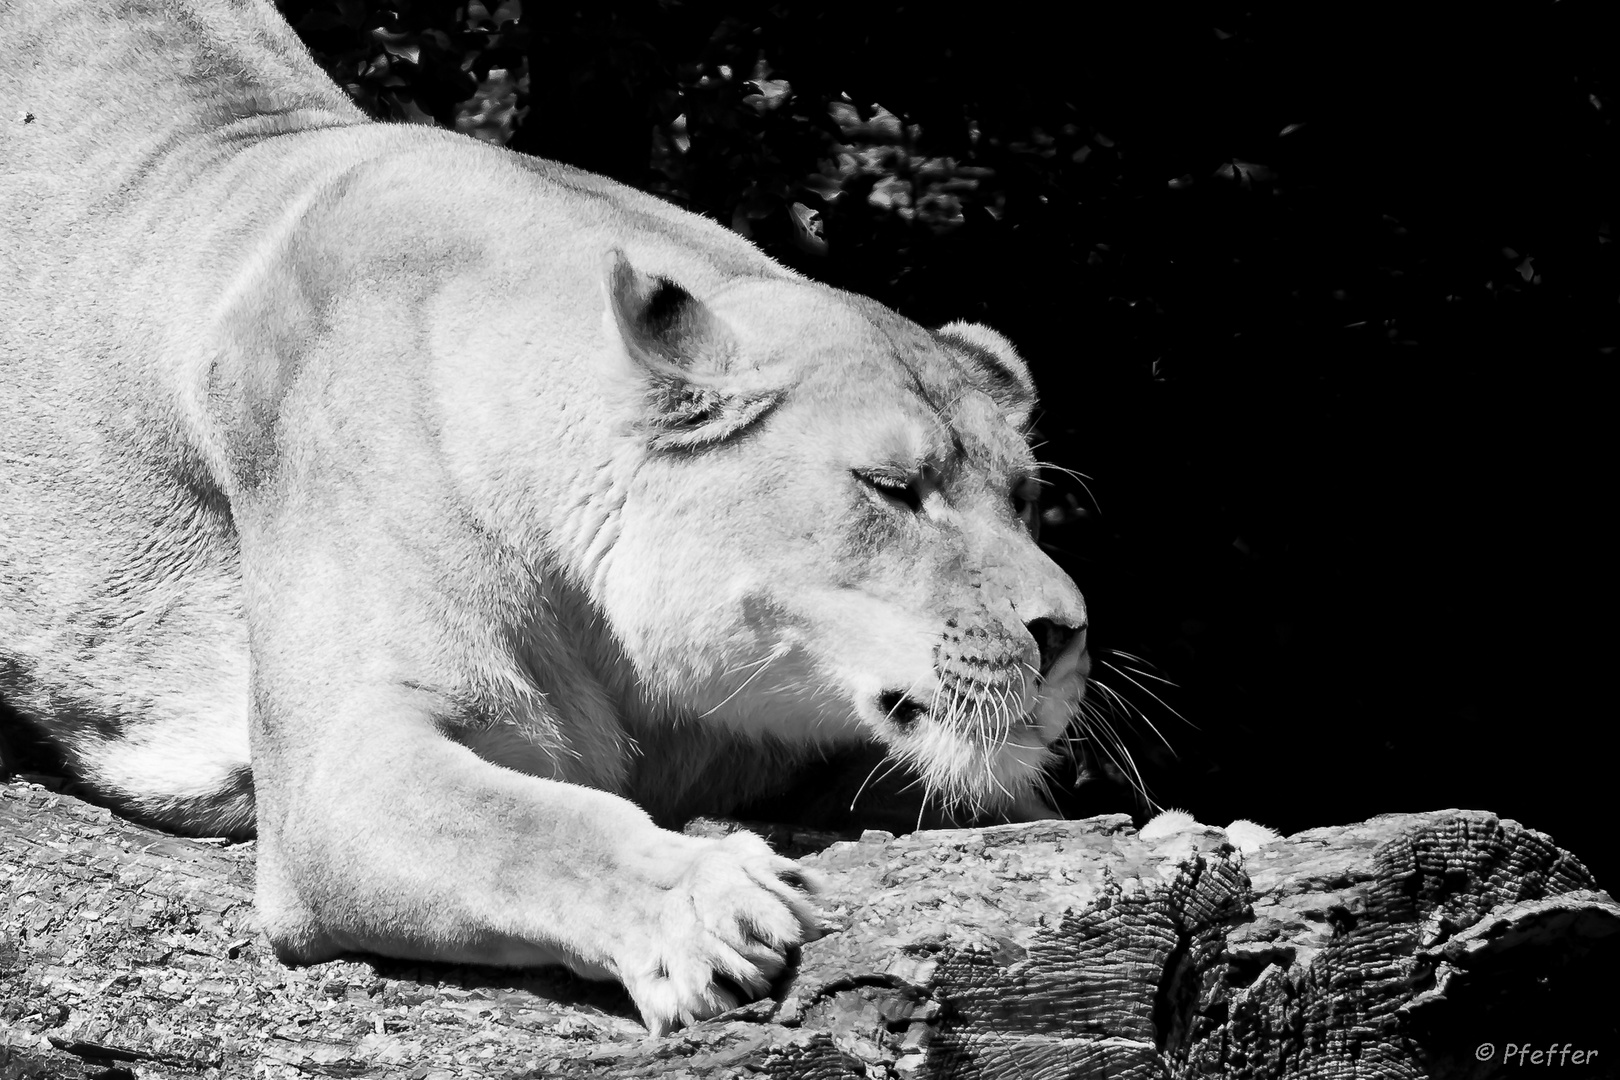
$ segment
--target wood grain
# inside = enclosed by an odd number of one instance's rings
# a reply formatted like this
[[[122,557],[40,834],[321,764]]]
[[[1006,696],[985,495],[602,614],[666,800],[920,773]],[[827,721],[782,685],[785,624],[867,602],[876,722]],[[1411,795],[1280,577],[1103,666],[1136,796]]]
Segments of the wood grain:
[[[27,1077],[572,1077],[1391,1077],[1518,1075],[1518,1071],[1474,1056],[1479,1042],[1574,1042],[1620,1066],[1620,1030],[1596,988],[1612,986],[1620,911],[1579,862],[1544,835],[1484,812],[1460,811],[1384,816],[1358,825],[1308,831],[1241,853],[1220,829],[1196,826],[1147,842],[1124,816],[894,836],[873,831],[852,842],[775,826],[764,831],[821,875],[824,936],[809,945],[774,997],[662,1039],[648,1039],[622,991],[552,970],[520,972],[352,959],[293,969],[278,963],[252,925],[253,846],[171,838],[35,784],[0,785],[0,1080]],[[734,826],[705,820],[691,830],[710,833]]]

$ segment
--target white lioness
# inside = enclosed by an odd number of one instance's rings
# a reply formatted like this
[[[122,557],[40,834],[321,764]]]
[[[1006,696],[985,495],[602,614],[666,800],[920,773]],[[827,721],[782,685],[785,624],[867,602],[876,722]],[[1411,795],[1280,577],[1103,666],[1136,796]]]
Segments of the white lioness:
[[[712,1015],[765,990],[814,923],[796,867],[749,834],[702,840],[660,828],[774,789],[794,762],[872,739],[911,766],[938,800],[1022,818],[1042,812],[1032,787],[1075,712],[1088,675],[1082,597],[1022,527],[1015,496],[1035,468],[1022,436],[1035,398],[1025,366],[996,332],[962,323],[929,332],[875,303],[798,278],[725,229],[603,179],[431,129],[370,123],[320,71],[267,0],[10,0],[0,17],[0,698],[57,745],[84,783],[126,813],[182,831],[259,835],[257,902],[263,928],[284,959],[313,962],[349,951],[505,965],[565,964],[582,975],[622,979],[652,1031]]]

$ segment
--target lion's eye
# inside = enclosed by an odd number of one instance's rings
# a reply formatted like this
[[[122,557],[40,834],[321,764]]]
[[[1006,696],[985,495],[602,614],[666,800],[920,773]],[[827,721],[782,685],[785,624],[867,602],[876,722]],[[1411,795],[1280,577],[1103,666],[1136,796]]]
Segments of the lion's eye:
[[[922,497],[918,480],[884,472],[869,472],[857,470],[853,473],[867,490],[891,505],[914,513],[921,512]]]

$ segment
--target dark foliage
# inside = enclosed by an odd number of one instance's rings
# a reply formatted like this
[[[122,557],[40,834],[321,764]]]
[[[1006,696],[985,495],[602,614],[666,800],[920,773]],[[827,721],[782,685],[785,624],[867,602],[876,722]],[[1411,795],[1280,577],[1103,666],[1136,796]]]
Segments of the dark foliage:
[[[1611,888],[1619,872],[1593,814],[1600,786],[1597,627],[1608,592],[1596,574],[1600,379],[1620,346],[1616,93],[1603,5],[1545,0],[1419,16],[1410,5],[1132,5],[1081,5],[1058,21],[1042,6],[995,4],[969,19],[932,7],[709,0],[483,7],[409,1],[289,0],[282,6],[336,76],[376,115],[437,120],[651,189],[729,224],[809,275],[871,295],[926,323],[978,317],[1018,340],[1044,389],[1043,457],[1088,475],[1087,484],[1054,472],[1044,536],[1088,594],[1099,644],[1137,654],[1179,685],[1155,692],[1192,722],[1184,725],[1120,673],[1109,676],[1177,746],[1172,759],[1141,726],[1128,740],[1156,796],[1214,822],[1245,815],[1287,830],[1392,811],[1470,805],[1518,817],[1588,856]],[[1102,782],[1081,790],[1069,810],[1130,807],[1129,794]]]

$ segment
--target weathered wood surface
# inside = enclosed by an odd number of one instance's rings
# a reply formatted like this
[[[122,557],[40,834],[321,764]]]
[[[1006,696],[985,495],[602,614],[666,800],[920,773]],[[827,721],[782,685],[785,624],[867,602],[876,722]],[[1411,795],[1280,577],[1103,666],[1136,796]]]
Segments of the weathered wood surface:
[[[32,784],[0,785],[0,1077],[571,1077],[1284,1077],[1520,1076],[1505,1047],[1570,1043],[1595,1057],[1560,1070],[1559,1077],[1610,1075],[1620,1059],[1615,1013],[1620,910],[1576,860],[1541,834],[1479,811],[1394,815],[1343,828],[1311,830],[1243,854],[1219,830],[1199,826],[1148,842],[1122,817],[862,838],[805,857],[827,880],[820,904],[829,933],[804,948],[800,966],[771,999],[657,1041],[647,1038],[622,992],[559,974],[342,961],[293,970],[278,964],[251,928],[252,848],[168,838]],[[782,832],[774,840],[814,847],[815,837]],[[1496,1043],[1490,1060],[1475,1059],[1484,1042]]]

